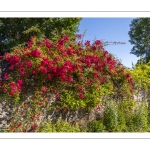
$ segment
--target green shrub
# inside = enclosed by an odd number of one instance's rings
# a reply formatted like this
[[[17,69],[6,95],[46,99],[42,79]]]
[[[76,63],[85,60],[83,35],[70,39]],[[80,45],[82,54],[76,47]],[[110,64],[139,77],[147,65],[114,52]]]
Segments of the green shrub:
[[[104,111],[104,122],[103,122],[106,127],[107,130],[111,132],[113,131],[117,131],[116,130],[118,126],[118,118],[117,107],[116,103],[112,101],[108,101],[106,104]]]
[[[88,132],[88,128],[86,124],[82,125],[80,127],[80,132]]]
[[[119,108],[117,114],[118,112],[118,123],[117,132],[126,132],[127,128],[126,130],[126,124],[125,115]]]
[[[134,119],[133,120],[134,116],[134,113],[129,114],[131,115],[126,115],[126,122],[127,132],[135,132],[134,125],[134,121],[133,123]]]
[[[54,131],[54,127],[52,126],[54,126],[51,121],[47,121],[49,122],[42,122],[40,125],[39,132],[53,132]]]
[[[92,132],[105,132],[106,131],[105,127],[101,121],[94,120],[90,122],[89,125],[89,130],[87,131]]]
[[[70,123],[66,121],[59,119],[58,119],[56,123],[52,123],[51,121],[46,122],[42,122],[40,125],[39,132],[80,132],[80,129],[77,123],[74,125],[73,125]]]
[[[59,118],[55,124],[55,132],[80,132],[80,129],[78,124],[77,123],[74,125],[73,125],[70,123],[66,121],[64,121],[60,119]]]
[[[144,102],[142,102],[137,108],[135,112],[134,119],[133,117],[134,121],[133,119],[134,125],[134,127],[137,132],[143,132],[147,130],[148,126],[148,108],[146,103]]]
[[[138,105],[134,111],[129,114],[131,115],[126,115],[126,121],[127,131],[130,132],[143,132],[147,131],[147,133],[149,129],[148,128],[148,108],[146,103],[144,102],[143,102],[139,105]]]

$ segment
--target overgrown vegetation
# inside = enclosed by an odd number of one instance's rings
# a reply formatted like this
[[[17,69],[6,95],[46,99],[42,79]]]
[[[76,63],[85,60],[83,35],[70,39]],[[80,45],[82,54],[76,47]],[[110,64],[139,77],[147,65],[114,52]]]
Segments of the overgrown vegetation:
[[[44,19],[42,24],[37,18],[32,21],[38,26],[31,26],[32,24],[31,19],[0,19],[0,30],[9,28],[5,23],[11,21],[13,22],[17,21],[14,27],[19,26],[19,22],[23,23],[28,21],[29,25],[23,32],[21,27],[17,38],[12,31],[9,37],[1,40],[1,44],[2,50],[0,58],[2,62],[8,65],[2,73],[2,80],[0,83],[1,101],[6,100],[8,104],[7,108],[10,108],[11,103],[12,114],[7,132],[150,132],[150,107],[149,102],[150,64],[148,63],[138,62],[133,69],[127,69],[111,54],[105,50],[100,40],[96,40],[93,42],[83,40],[80,34],[75,35],[75,32],[80,19],[55,19]],[[88,116],[95,107],[98,111],[102,111],[93,120],[88,118]],[[48,25],[46,24],[51,23],[59,27],[53,33],[52,31],[53,27],[46,29],[42,26]],[[134,95],[138,95],[139,93],[143,95],[143,100],[139,103],[134,101]],[[79,116],[73,121],[71,121],[70,116],[74,117],[75,113]],[[36,36],[32,36],[26,43],[26,39],[35,32]],[[63,28],[66,24],[67,21],[69,24],[66,31]],[[3,31],[2,35],[9,34],[9,32]],[[58,26],[58,22],[63,25],[60,27]],[[46,117],[51,115],[50,120]],[[81,123],[83,118],[86,120]],[[6,50],[8,53],[3,54]]]

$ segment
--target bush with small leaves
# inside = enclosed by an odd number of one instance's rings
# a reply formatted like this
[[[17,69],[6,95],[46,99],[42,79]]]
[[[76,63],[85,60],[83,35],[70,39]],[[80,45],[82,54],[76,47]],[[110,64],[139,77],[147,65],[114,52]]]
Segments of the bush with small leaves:
[[[104,111],[104,118],[103,122],[106,127],[106,129],[110,132],[116,131],[118,126],[118,117],[117,106],[115,102],[113,101],[108,101],[106,104]]]
[[[106,132],[105,126],[102,124],[104,123],[98,120],[94,120],[90,122],[89,123],[88,128],[88,132]]]

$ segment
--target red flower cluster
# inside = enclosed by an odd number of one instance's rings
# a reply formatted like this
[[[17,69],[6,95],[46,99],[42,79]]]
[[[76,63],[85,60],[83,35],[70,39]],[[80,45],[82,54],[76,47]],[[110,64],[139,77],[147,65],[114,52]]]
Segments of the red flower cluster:
[[[124,78],[130,89],[132,89],[132,79],[129,74],[125,73],[123,66],[119,65],[113,56],[103,49],[102,45],[100,40],[96,40],[92,45],[89,40],[84,43],[80,41],[76,42],[70,40],[69,37],[64,35],[57,42],[53,42],[48,39],[45,39],[39,43],[36,43],[36,37],[33,37],[27,42],[28,46],[24,49],[18,50],[17,52],[7,53],[3,57],[10,65],[9,70],[11,71],[9,75],[9,73],[5,73],[3,78],[7,81],[5,85],[0,81],[0,87],[2,87],[3,91],[6,92],[8,91],[10,96],[14,96],[20,93],[23,93],[26,85],[32,85],[31,82],[35,86],[33,89],[38,92],[31,98],[32,102],[36,104],[39,109],[44,106],[48,103],[48,99],[46,96],[46,92],[51,92],[55,94],[57,100],[59,100],[61,94],[61,101],[63,98],[64,90],[61,88],[72,90],[72,94],[74,98],[80,99],[83,103],[87,104],[89,100],[87,97],[88,90],[90,91],[91,88],[95,89],[103,84],[108,83],[113,83],[112,78],[117,80],[118,75]],[[67,105],[66,110],[71,107],[71,103],[68,103],[65,98],[63,106]],[[24,108],[26,108],[28,104],[23,104]],[[77,37],[79,39],[82,37],[78,34]],[[34,130],[34,124],[30,127]],[[17,77],[13,76],[17,73]],[[34,120],[33,116],[31,119]]]
[[[42,53],[38,50],[36,49],[31,51],[31,55],[34,57],[39,57],[41,54]]]

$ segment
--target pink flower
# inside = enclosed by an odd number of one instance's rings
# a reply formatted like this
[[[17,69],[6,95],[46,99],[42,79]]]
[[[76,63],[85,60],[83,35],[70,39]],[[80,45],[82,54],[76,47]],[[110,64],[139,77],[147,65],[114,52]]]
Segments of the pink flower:
[[[64,46],[64,44],[63,40],[59,40],[58,42],[59,46]]]
[[[9,94],[11,96],[13,96],[14,95],[12,91],[10,91]]]
[[[27,43],[29,45],[27,46],[28,48],[32,47],[33,43],[34,44],[33,40],[30,39]]]
[[[9,129],[12,131],[15,129],[12,127]]]
[[[36,73],[33,69],[31,73],[32,73],[32,75]]]
[[[67,42],[69,40],[68,36],[64,36],[66,35],[62,36],[63,40]]]
[[[40,118],[38,116],[37,120],[40,121]]]
[[[24,103],[23,107],[24,106],[25,109],[27,106],[28,105]]]
[[[82,93],[80,93],[79,96],[82,100],[84,98],[84,94]]]
[[[67,105],[65,108],[68,112],[69,108]]]
[[[25,74],[25,72],[23,71],[20,73],[23,77]]]
[[[85,43],[86,46],[90,46],[90,41],[87,40]]]
[[[33,130],[36,126],[37,125],[32,125],[31,127]]]
[[[49,61],[49,59],[47,58],[43,58],[43,61],[42,59],[41,65],[48,65]]]
[[[9,70],[13,70],[14,66],[12,64],[9,68]]]
[[[48,73],[47,72],[47,69],[44,67],[43,67],[39,70],[44,74]]]
[[[122,69],[119,71],[123,73],[124,71],[124,69]]]
[[[42,92],[46,92],[47,91],[47,87],[45,86],[42,87]]]
[[[60,94],[56,94],[56,97],[57,99],[60,98]]]
[[[104,83],[106,80],[105,76],[104,78],[103,76],[100,80],[101,83]]]
[[[41,113],[39,111],[37,115],[39,116]]]
[[[126,75],[126,79],[130,77],[130,74],[128,72]]]
[[[31,55],[34,57],[39,57],[41,54],[42,53],[38,50],[36,49],[31,51]]]
[[[51,48],[52,47],[52,43],[47,39],[45,39],[46,43],[46,46],[47,48]]]
[[[79,92],[82,92],[83,91],[83,87],[81,85],[78,89]]]
[[[18,126],[19,127],[23,124],[21,123],[19,123]]]
[[[95,43],[97,45],[101,45],[101,41],[100,40],[96,40]]]
[[[31,116],[32,121],[33,121],[35,117],[33,116]]]
[[[43,103],[41,102],[39,102],[39,104],[41,107]]]
[[[99,104],[97,107],[97,110],[100,110],[101,108]]]
[[[96,50],[96,46],[91,47],[94,49],[92,50]]]
[[[82,35],[80,34],[76,34],[76,37],[79,39],[83,38],[82,37]]]
[[[20,59],[20,57],[18,56],[9,56],[9,54],[7,58],[6,56],[6,59],[10,64],[14,65],[18,63]]]
[[[51,79],[51,75],[49,74],[47,75],[48,79],[52,80]]]
[[[18,81],[19,82],[17,83],[21,85],[23,81],[21,80],[23,79],[19,79]]]
[[[4,73],[4,79],[7,80],[8,78],[8,73]]]
[[[27,67],[30,68],[32,67],[32,61],[31,60],[27,62],[26,63]]]

